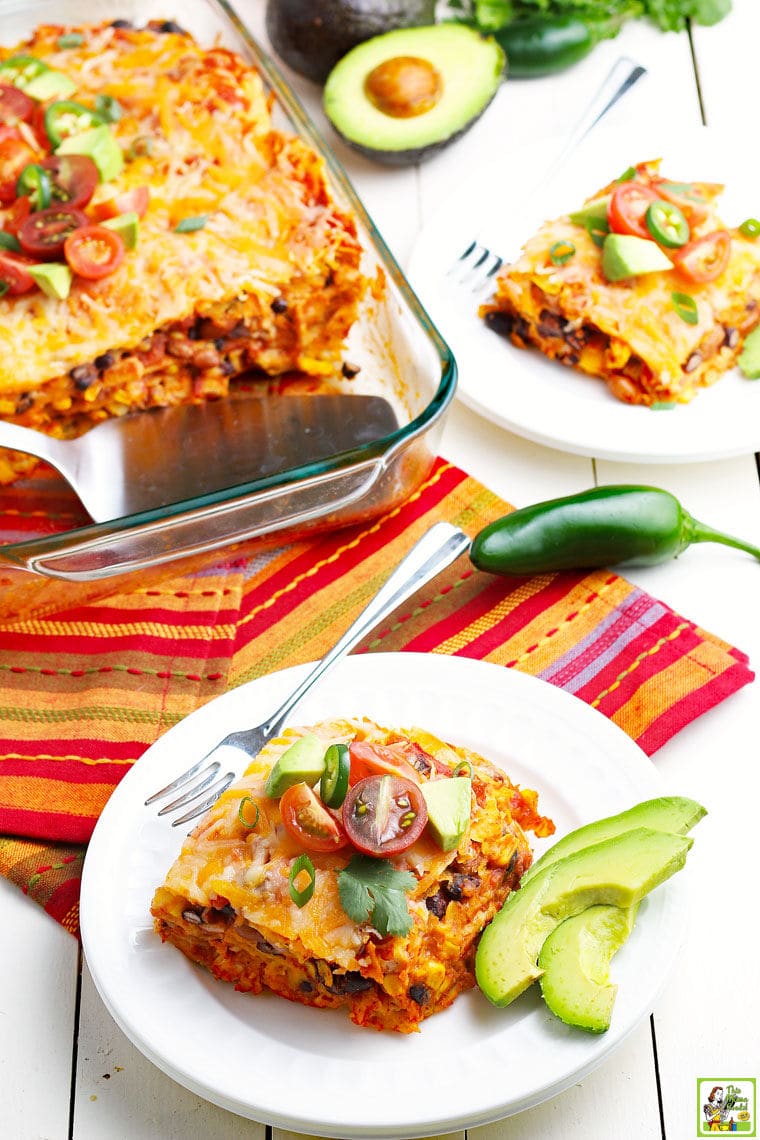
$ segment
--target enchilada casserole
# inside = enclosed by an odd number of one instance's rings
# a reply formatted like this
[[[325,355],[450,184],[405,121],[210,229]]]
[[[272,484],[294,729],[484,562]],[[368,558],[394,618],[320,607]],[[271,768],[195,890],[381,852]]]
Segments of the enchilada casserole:
[[[256,994],[266,989],[292,1001],[321,1008],[344,1007],[356,1025],[408,1033],[475,984],[473,961],[477,939],[533,859],[525,831],[551,835],[554,823],[538,814],[536,793],[513,785],[503,771],[467,749],[449,745],[421,729],[389,730],[365,719],[328,721],[309,728],[290,729],[263,749],[236,784],[226,791],[191,833],[151,904],[157,934],[238,990]],[[290,761],[303,750],[310,753],[301,769]],[[339,773],[330,756],[347,766]]]
[[[716,201],[723,187],[715,183],[674,183],[659,173],[660,160],[641,163],[598,192],[576,211],[545,223],[523,248],[518,260],[500,270],[493,298],[479,310],[489,327],[521,348],[536,348],[549,358],[605,381],[615,398],[630,404],[665,406],[688,402],[704,387],[712,384],[736,363],[744,338],[760,322],[760,226],[751,219],[734,229],[726,227],[716,212]]]
[[[233,379],[249,369],[274,377],[293,371],[318,379],[338,374],[345,339],[367,286],[360,269],[361,251],[354,220],[332,197],[321,158],[303,140],[274,128],[269,97],[259,74],[237,54],[220,46],[204,49],[171,20],[139,28],[119,19],[108,25],[38,27],[27,43],[0,49],[0,396],[0,417],[58,436],[76,436],[103,418],[154,407],[226,397]],[[10,480],[23,463],[6,453],[0,476]]]

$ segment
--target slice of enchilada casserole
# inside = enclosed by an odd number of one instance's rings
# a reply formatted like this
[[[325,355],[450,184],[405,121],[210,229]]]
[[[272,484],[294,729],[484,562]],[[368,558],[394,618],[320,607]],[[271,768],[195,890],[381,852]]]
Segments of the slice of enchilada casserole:
[[[25,44],[0,48],[0,317],[0,416],[57,436],[75,436],[102,418],[148,408],[225,397],[232,378],[251,368],[275,376],[294,370],[315,377],[334,375],[366,284],[360,270],[361,251],[354,221],[330,194],[322,159],[301,139],[272,126],[270,98],[258,73],[236,53],[219,46],[204,49],[172,21],[137,28],[118,20],[109,25],[39,27]],[[6,454],[0,477],[11,478],[16,468]]]
[[[293,1001],[316,1007],[344,1007],[355,1024],[407,1033],[417,1030],[422,1019],[449,1006],[459,993],[474,986],[473,958],[477,939],[533,859],[524,829],[548,836],[554,823],[538,814],[536,793],[513,785],[503,771],[467,749],[447,744],[421,729],[391,731],[365,719],[324,722],[309,728],[291,729],[263,749],[237,783],[225,792],[191,833],[152,902],[155,927],[162,939],[243,992],[260,993],[264,988]]]
[[[643,162],[597,193],[573,213],[546,222],[524,246],[519,259],[500,270],[493,298],[479,310],[489,327],[521,348],[536,347],[549,358],[605,380],[612,394],[625,403],[648,405],[684,403],[735,365],[746,334],[760,322],[760,239],[752,221],[730,230],[715,212],[722,185],[706,183],[673,183],[660,174],[659,161]]]

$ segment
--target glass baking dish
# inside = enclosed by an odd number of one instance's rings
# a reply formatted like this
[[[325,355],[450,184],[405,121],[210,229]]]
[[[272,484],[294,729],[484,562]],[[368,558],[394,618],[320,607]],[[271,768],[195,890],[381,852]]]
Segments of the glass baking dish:
[[[334,155],[317,132],[284,78],[234,9],[224,0],[17,0],[0,0],[0,43],[9,47],[24,39],[40,23],[77,25],[127,19],[140,26],[150,19],[174,19],[204,47],[219,43],[238,52],[259,70],[273,98],[275,126],[297,133],[323,157],[333,195],[354,214],[364,252],[362,270],[371,281],[384,280],[384,289],[370,289],[347,343],[346,358],[360,367],[357,377],[345,382],[346,390],[385,397],[392,404],[399,426],[382,437],[311,463],[163,508],[0,545],[0,620],[9,621],[43,610],[49,612],[107,592],[129,588],[131,576],[139,574],[141,586],[153,573],[182,572],[233,552],[236,556],[318,529],[341,527],[376,517],[395,506],[420,484],[430,469],[456,383],[456,365],[448,347],[426,315]],[[23,510],[39,514],[34,486],[14,486],[14,497],[24,495]]]

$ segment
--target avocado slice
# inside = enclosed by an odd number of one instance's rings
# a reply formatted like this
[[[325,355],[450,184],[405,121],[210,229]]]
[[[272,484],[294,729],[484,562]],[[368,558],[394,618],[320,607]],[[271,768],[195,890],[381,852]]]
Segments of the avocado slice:
[[[101,124],[74,135],[69,136],[57,147],[56,154],[77,154],[91,157],[96,165],[101,181],[108,181],[116,177],[122,170],[124,161],[122,152],[108,124]]]
[[[609,281],[613,282],[649,273],[670,270],[674,265],[653,240],[610,232],[605,238],[602,250],[602,272]]]
[[[604,1033],[609,1027],[618,986],[609,980],[610,959],[626,941],[634,925],[638,907],[623,908],[601,904],[591,907],[561,922],[545,941],[538,959],[538,968],[543,971],[540,982],[543,997],[549,1009],[565,1023],[592,1033]]]
[[[427,806],[427,826],[438,846],[445,852],[456,848],[465,834],[469,825],[472,802],[472,780],[464,775],[427,781],[420,786]]]
[[[521,887],[552,864],[581,849],[638,827],[645,827],[677,834],[686,834],[708,813],[700,803],[686,797],[664,796],[641,802],[622,812],[593,822],[572,831],[556,842],[537,860],[530,866],[521,878]]]
[[[429,158],[472,126],[495,96],[504,75],[505,55],[498,43],[463,25],[442,24],[433,26],[400,29],[363,42],[342,58],[329,74],[324,90],[324,109],[334,128],[348,145],[368,157],[389,165],[405,165]]]
[[[276,55],[295,71],[317,83],[324,83],[335,64],[356,45],[370,38],[401,28],[434,24],[436,0],[268,0],[265,17],[267,35]]]
[[[68,99],[76,90],[76,84],[68,75],[55,69],[46,68],[24,84],[22,89],[31,97],[41,102],[53,100]]]
[[[314,734],[307,734],[296,739],[292,745],[282,753],[273,766],[265,785],[265,794],[271,798],[278,798],[290,787],[298,783],[305,782],[312,786],[316,784],[324,773],[326,745]]]
[[[506,1006],[541,976],[536,960],[547,937],[561,922],[593,905],[601,903],[630,908],[657,886],[682,868],[692,842],[690,838],[642,827],[631,830],[584,848],[548,867],[509,896],[502,908],[483,933],[476,952],[476,976],[478,984],[489,1001],[498,1006]]]
[[[753,380],[760,378],[760,326],[747,335],[742,351],[737,362],[740,370],[745,378]]]
[[[62,300],[68,297],[72,281],[72,273],[69,267],[64,263],[51,262],[43,264],[29,266],[29,274],[44,294],[54,299]]]

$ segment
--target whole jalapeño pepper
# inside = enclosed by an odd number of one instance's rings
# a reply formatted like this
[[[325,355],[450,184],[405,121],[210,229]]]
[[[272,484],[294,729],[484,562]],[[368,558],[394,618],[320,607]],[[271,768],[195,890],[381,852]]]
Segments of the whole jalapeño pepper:
[[[489,32],[505,51],[507,58],[507,75],[513,78],[532,78],[561,72],[586,57],[601,40],[615,37],[623,20],[613,18],[593,20],[571,13],[552,15],[543,13],[535,16],[519,16],[497,29]]]
[[[692,517],[669,492],[654,487],[634,485],[607,485],[593,488],[575,495],[544,501],[515,511],[486,526],[474,539],[470,551],[470,559],[478,569],[502,575],[526,575],[565,569],[599,568],[614,565],[653,565],[677,556],[693,543],[715,542],[745,551],[760,561],[760,548],[711,528]]]

